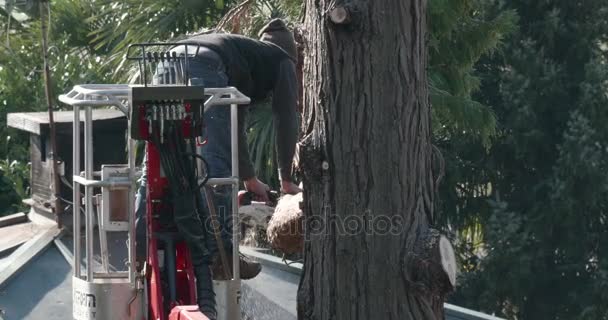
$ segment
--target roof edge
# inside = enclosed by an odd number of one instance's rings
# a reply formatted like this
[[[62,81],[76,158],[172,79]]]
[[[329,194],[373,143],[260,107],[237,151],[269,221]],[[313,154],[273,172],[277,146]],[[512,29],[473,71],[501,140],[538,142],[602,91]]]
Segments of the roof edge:
[[[253,248],[252,247],[240,246],[240,249],[242,253],[254,258],[263,265],[273,268],[275,268],[298,275],[300,275],[302,271],[302,265],[301,263],[288,260],[284,260],[278,257],[267,254]],[[447,303],[444,303],[444,306],[446,314],[460,319],[473,320],[505,320],[505,319],[486,314]]]
[[[29,241],[23,244],[11,254],[12,258],[0,265],[0,288],[1,288],[30,262],[36,257],[47,249],[56,237],[61,234],[61,230],[54,226],[49,228],[37,235]]]

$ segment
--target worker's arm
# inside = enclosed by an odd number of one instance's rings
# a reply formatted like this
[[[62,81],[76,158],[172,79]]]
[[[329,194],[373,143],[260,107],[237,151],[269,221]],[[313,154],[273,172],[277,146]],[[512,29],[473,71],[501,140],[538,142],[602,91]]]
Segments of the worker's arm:
[[[294,62],[288,59],[284,59],[280,64],[278,77],[273,92],[272,107],[278,158],[279,175],[283,192],[293,194],[301,191],[292,181],[291,173],[292,163],[294,155],[298,132],[296,111],[298,96],[297,80]]]
[[[290,194],[294,194],[302,191],[292,182],[291,171],[292,164],[298,132],[296,114],[297,96],[297,80],[295,70],[295,65],[290,60],[286,59],[280,63],[278,77],[273,92],[272,107],[278,158],[279,175],[281,182],[281,191]],[[244,116],[239,116],[239,155],[240,161],[239,165],[240,175],[244,181],[246,189],[256,194],[259,201],[267,201],[266,191],[270,188],[256,178],[253,166],[251,162],[246,141],[244,121]]]

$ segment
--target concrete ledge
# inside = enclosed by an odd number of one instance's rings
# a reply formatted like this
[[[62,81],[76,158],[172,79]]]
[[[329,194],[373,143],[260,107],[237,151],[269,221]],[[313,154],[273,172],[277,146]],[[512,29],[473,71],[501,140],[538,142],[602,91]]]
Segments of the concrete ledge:
[[[241,295],[241,310],[244,315],[243,319],[266,320],[293,320],[297,318],[294,299],[297,293],[298,277],[301,273],[302,264],[290,261],[284,262],[281,258],[267,254],[253,248],[240,246],[241,252],[255,259],[264,265],[265,270],[255,279],[242,281]],[[446,320],[505,320],[500,318],[492,316],[446,303],[445,308]],[[55,239],[54,244],[69,264],[73,263],[73,256],[71,250],[59,239]],[[48,243],[52,242],[55,236]]]
[[[25,222],[0,228],[0,255],[5,255],[6,252],[9,252],[32,239],[41,232],[42,228],[38,225],[31,222]]]
[[[23,213],[14,213],[16,214],[7,215],[9,216],[0,217],[0,228],[20,223],[25,222],[28,220],[26,215]]]
[[[56,225],[55,215],[48,209],[43,207],[39,205],[30,206],[30,210],[27,215],[28,215],[29,220],[35,223],[43,225]]]
[[[288,260],[284,260],[278,257],[268,254],[262,252],[262,251],[249,247],[243,246],[239,246],[240,252],[248,256],[253,258],[259,262],[264,266],[277,269],[291,273],[296,275],[300,275],[303,267],[302,263],[292,261]]]
[[[10,258],[0,265],[0,288],[4,286],[7,282],[29,262],[39,254],[45,250],[61,232],[58,228],[54,227],[46,229],[24,244],[11,254]]]
[[[54,243],[55,245],[66,261],[73,269],[74,266],[74,258],[73,254],[69,248],[61,241],[60,237],[58,237],[54,239]]]
[[[288,272],[293,274],[300,275],[302,271],[302,265],[303,264],[287,260],[287,265],[281,258],[267,254],[253,248],[241,246],[240,249],[242,253],[254,258],[264,266]],[[446,303],[444,304],[446,319],[449,320],[505,320],[505,319],[485,314],[475,311],[450,304]],[[271,302],[271,297],[265,298],[268,302],[278,307],[278,305]],[[278,320],[283,318],[274,318]],[[298,294],[295,291],[294,294]]]

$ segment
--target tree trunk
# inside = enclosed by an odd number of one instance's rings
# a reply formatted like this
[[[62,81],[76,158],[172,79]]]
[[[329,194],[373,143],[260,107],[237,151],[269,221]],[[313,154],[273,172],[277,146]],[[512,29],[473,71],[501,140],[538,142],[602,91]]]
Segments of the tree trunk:
[[[431,143],[430,108],[427,83],[426,0],[306,0],[306,14],[302,33],[305,43],[303,115],[304,137],[300,145],[300,169],[304,177],[305,247],[305,264],[298,294],[298,319],[332,320],[381,319],[443,319],[443,302],[446,294],[454,287],[454,277],[440,264],[444,250],[438,250],[439,234],[431,229],[435,183],[431,168],[432,147]]]

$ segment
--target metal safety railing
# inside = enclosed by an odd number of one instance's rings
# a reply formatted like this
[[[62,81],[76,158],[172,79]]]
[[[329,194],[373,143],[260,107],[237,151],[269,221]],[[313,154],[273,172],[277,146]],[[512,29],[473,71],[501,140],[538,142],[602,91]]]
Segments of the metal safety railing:
[[[81,289],[75,289],[75,294],[81,290],[88,292],[108,292],[108,281],[124,279],[132,295],[136,296],[135,290],[142,290],[142,285],[137,283],[138,277],[136,269],[135,238],[135,212],[134,208],[136,180],[137,176],[135,160],[135,141],[128,137],[127,146],[128,161],[123,174],[116,176],[105,175],[103,166],[100,174],[94,169],[93,126],[93,112],[94,108],[113,106],[119,108],[128,116],[130,107],[128,101],[132,86],[124,84],[114,85],[87,84],[75,86],[71,91],[58,97],[60,101],[73,107],[74,116],[73,129],[73,193],[74,205],[73,209],[74,241],[74,279],[78,279]],[[238,186],[239,182],[238,157],[238,106],[249,104],[251,100],[233,87],[204,89],[204,94],[208,97],[204,104],[205,111],[212,106],[221,105],[230,106],[231,130],[231,147],[232,171],[230,177],[208,179],[207,185],[229,185],[233,187],[232,197],[233,223],[239,222],[238,203]],[[127,272],[113,272],[109,270],[106,232],[127,231],[128,239],[128,253]],[[126,223],[112,223],[109,211],[96,207],[94,190],[101,188],[103,194],[123,189],[128,193],[126,206],[127,218]],[[233,278],[224,291],[226,301],[238,301],[240,293],[239,246],[239,233],[233,227]],[[94,225],[96,213],[99,224],[100,247],[103,272],[94,272]],[[86,275],[83,275],[81,233],[81,217],[79,213],[83,208],[85,223],[85,247]],[[77,319],[91,319],[89,309],[83,309],[77,312],[75,307],[73,316]],[[111,317],[124,315],[107,307],[106,314]],[[105,289],[90,288],[97,282],[103,283]],[[83,202],[81,202],[81,188],[85,188]],[[126,297],[130,295],[125,292],[116,296]],[[102,196],[101,201],[110,201],[108,197]],[[97,306],[103,305],[102,301],[96,301]],[[99,296],[98,300],[111,297]],[[81,130],[81,119],[85,124]],[[85,167],[80,168],[82,159]],[[105,207],[111,207],[106,202]],[[134,298],[129,298],[132,304]],[[230,319],[237,319],[236,315]],[[129,120],[129,132],[131,124]]]

